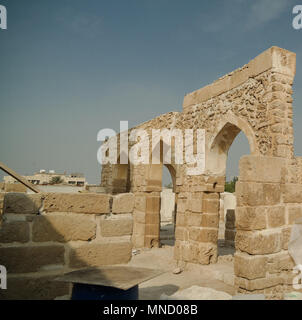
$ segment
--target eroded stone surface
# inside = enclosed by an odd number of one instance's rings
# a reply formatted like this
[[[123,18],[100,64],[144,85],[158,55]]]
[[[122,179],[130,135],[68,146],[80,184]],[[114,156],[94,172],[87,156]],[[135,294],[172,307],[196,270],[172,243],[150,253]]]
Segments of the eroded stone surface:
[[[110,196],[106,194],[91,194],[87,193],[81,194],[71,194],[51,193],[45,195],[44,206],[44,212],[69,212],[80,213],[97,214],[110,213],[110,206],[109,204]]]

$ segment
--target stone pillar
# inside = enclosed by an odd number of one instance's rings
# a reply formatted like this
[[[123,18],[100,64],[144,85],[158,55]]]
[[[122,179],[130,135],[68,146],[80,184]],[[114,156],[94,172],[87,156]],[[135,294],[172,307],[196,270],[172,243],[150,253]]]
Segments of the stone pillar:
[[[135,195],[134,216],[133,237],[132,235],[133,242],[133,246],[137,248],[147,247],[149,248],[154,247],[158,247],[160,243],[160,199],[162,172],[162,165],[154,165],[141,165],[133,166],[133,178],[131,182],[132,183],[131,187]]]
[[[147,196],[146,199],[146,206],[145,225],[145,229],[144,246],[149,248],[154,247],[159,247],[160,243],[160,193],[153,192],[153,193]]]
[[[187,179],[179,189],[176,220],[175,243],[175,248],[174,255],[176,260],[201,264],[215,263],[217,260],[217,249],[219,222],[219,192],[222,192],[224,188],[224,177],[216,177],[194,176]]]
[[[264,293],[270,298],[282,298],[288,275],[293,266],[293,261],[289,255],[285,244],[287,235],[285,233],[287,221],[286,216],[286,206],[282,192],[284,179],[285,159],[273,157],[244,156],[240,160],[239,166],[240,170],[239,180],[236,185],[236,196],[237,200],[236,215],[236,227],[237,231],[235,241],[236,250],[234,263],[235,273],[235,283],[239,292],[250,293]]]
[[[233,209],[228,209],[226,213],[225,230],[225,244],[232,246],[234,246],[235,238],[236,234],[235,219],[235,210]]]

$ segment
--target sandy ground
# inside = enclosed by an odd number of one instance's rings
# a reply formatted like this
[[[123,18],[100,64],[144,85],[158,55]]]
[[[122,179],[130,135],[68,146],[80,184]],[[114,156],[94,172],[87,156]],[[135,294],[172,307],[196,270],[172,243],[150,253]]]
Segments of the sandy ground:
[[[173,258],[173,246],[165,245],[161,248],[144,249],[136,252],[129,264],[133,266],[159,269],[163,271],[163,274],[157,277],[147,281],[139,285],[139,299],[144,300],[151,299],[158,300],[162,294],[171,295],[180,289],[184,289],[196,285],[204,287],[208,287],[217,290],[226,292],[232,295],[236,294],[233,286],[231,285],[233,277],[233,263],[230,255],[226,255],[231,250],[222,247],[225,255],[220,257],[218,263],[204,266],[192,264],[187,264],[184,269],[180,274],[173,274],[173,270],[176,268],[176,264]]]

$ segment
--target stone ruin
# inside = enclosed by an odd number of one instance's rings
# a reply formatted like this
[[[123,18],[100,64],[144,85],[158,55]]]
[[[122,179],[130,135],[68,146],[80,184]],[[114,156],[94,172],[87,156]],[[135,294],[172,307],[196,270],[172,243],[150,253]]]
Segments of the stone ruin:
[[[291,288],[292,282],[294,262],[288,252],[288,244],[292,227],[298,217],[302,217],[302,158],[294,156],[293,135],[292,87],[296,68],[296,54],[277,47],[271,47],[244,66],[226,75],[209,85],[186,95],[184,99],[182,112],[169,112],[129,130],[142,128],[151,134],[152,129],[206,129],[205,153],[206,167],[205,174],[194,176],[186,175],[186,164],[181,165],[165,164],[134,165],[130,164],[103,165],[102,176],[102,185],[109,193],[132,192],[135,196],[134,221],[132,239],[134,247],[153,247],[159,245],[160,203],[160,195],[162,183],[162,166],[166,165],[171,174],[173,182],[173,191],[176,195],[176,223],[174,256],[177,261],[201,264],[215,263],[217,259],[217,247],[219,223],[219,205],[220,195],[224,190],[227,154],[232,142],[241,130],[248,139],[251,154],[241,158],[239,166],[239,180],[236,185],[236,211],[229,214],[230,233],[236,225],[235,277],[235,283],[240,292],[281,292]]]
[[[187,165],[164,164],[133,165],[129,164],[103,165],[101,187],[107,194],[86,193],[73,195],[55,194],[24,195],[16,193],[0,193],[2,223],[0,227],[0,264],[8,266],[9,281],[14,289],[8,293],[0,292],[5,298],[36,297],[52,298],[65,294],[70,288],[54,285],[51,280],[57,275],[83,266],[96,266],[125,263],[131,259],[131,248],[148,248],[160,246],[160,194],[162,190],[162,167],[166,165],[172,177],[176,217],[174,257],[178,263],[210,264],[217,262],[217,249],[219,225],[220,197],[224,191],[227,154],[233,141],[241,130],[246,136],[249,143],[251,154],[241,158],[239,165],[239,179],[236,185],[236,209],[228,215],[229,239],[235,241],[234,270],[236,287],[240,293],[263,293],[282,297],[283,292],[292,291],[293,268],[295,264],[288,250],[291,230],[296,220],[302,216],[302,157],[294,156],[293,137],[292,87],[296,68],[295,53],[276,47],[271,47],[244,66],[208,85],[184,96],[183,112],[170,112],[137,126],[149,132],[153,129],[206,129],[205,148],[206,169],[204,174],[192,176],[186,174]]]

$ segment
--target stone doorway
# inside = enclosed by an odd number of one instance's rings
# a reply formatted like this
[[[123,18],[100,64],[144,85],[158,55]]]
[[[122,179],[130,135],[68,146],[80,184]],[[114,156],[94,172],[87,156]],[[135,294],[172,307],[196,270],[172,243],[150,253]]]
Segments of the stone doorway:
[[[230,255],[234,256],[235,250],[236,224],[236,194],[235,189],[239,174],[239,161],[242,156],[250,154],[250,149],[248,140],[241,130],[234,139],[227,152],[226,167],[225,173],[226,179],[225,191],[220,194],[219,222],[218,239],[218,256]]]
[[[175,187],[170,170],[173,170],[173,168],[168,169],[167,165],[163,165],[162,184],[161,198],[160,215],[160,245],[174,246],[175,240],[175,196]]]

